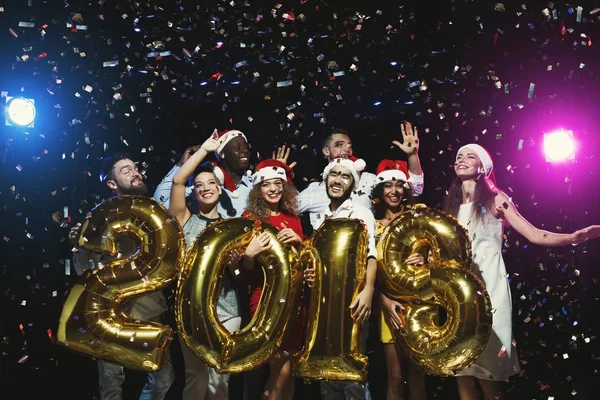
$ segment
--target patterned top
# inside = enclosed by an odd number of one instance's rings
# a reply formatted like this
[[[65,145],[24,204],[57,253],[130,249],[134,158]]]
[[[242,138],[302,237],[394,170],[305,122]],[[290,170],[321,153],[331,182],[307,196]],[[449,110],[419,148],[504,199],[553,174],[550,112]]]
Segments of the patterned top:
[[[237,295],[231,278],[227,270],[223,273],[221,289],[216,306],[217,312],[217,316],[220,322],[224,322],[239,316],[238,301]],[[210,219],[193,214],[186,222],[183,227],[186,243],[186,250],[189,250],[196,238],[208,225],[221,219]]]

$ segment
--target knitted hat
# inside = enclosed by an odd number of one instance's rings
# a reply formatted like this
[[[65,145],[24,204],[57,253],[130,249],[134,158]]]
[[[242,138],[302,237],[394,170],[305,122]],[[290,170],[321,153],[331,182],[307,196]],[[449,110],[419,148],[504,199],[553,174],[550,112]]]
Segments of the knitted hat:
[[[463,149],[467,148],[473,151],[477,155],[481,162],[485,172],[485,177],[489,177],[493,169],[493,163],[490,155],[481,145],[471,143],[463,146],[457,151],[456,159],[458,159],[458,155]]]
[[[246,137],[241,131],[233,129],[234,130],[226,130],[217,132],[218,136],[217,139],[222,143],[215,152],[216,157],[219,158],[226,145],[232,140],[240,135],[246,142],[248,142]]]
[[[289,166],[282,162],[274,159],[267,159],[260,162],[255,168],[255,172],[252,176],[252,181],[254,185],[255,185],[266,180],[279,178],[290,183],[293,177],[293,170]]]
[[[349,156],[344,158],[336,158],[331,161],[325,168],[322,175],[324,179],[328,175],[332,168],[339,165],[346,168],[350,170],[353,176],[354,180],[354,186],[358,185],[360,178],[360,174],[366,167],[365,161],[354,156]]]
[[[408,166],[406,161],[385,159],[379,163],[376,172],[377,183],[381,183],[396,180],[404,182],[408,182]]]

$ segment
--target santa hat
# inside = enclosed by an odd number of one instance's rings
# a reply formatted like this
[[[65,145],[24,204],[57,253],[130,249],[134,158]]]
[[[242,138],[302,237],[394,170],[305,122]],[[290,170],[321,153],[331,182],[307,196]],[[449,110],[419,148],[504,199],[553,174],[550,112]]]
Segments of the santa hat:
[[[328,175],[332,168],[338,165],[346,168],[350,170],[353,176],[354,180],[354,186],[358,185],[360,178],[360,174],[366,167],[365,161],[354,156],[347,156],[349,157],[337,158],[333,159],[325,168],[322,175],[324,179]]]
[[[376,171],[377,177],[377,183],[382,183],[395,180],[403,182],[408,182],[408,167],[407,162],[398,160],[383,159],[379,164]]]
[[[210,168],[216,177],[219,181],[221,186],[231,192],[231,197],[235,198],[239,197],[239,194],[236,189],[237,189],[235,184],[231,178],[227,173],[218,163],[211,161],[207,161],[203,163],[202,162],[201,166]]]
[[[293,170],[289,166],[282,162],[278,160],[272,159],[267,159],[260,162],[256,167],[255,172],[252,176],[252,181],[254,185],[269,179],[281,179],[290,183],[292,182],[293,174]]]
[[[242,132],[238,130],[233,129],[231,130],[217,131],[217,138],[221,143],[215,152],[216,157],[219,158],[226,145],[232,140],[240,135],[248,143],[246,136]]]
[[[457,151],[456,159],[458,159],[458,154],[463,150],[467,148],[473,151],[477,155],[481,162],[484,169],[485,175],[488,178],[492,172],[493,168],[493,163],[490,155],[481,145],[471,143],[463,146]]]

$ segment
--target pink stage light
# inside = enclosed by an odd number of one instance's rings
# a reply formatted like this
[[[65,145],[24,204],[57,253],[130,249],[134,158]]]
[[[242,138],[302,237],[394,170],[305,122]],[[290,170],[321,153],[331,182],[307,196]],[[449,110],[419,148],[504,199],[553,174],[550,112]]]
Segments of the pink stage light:
[[[573,135],[573,131],[567,131],[562,130],[544,134],[544,153],[547,162],[561,162],[575,159],[575,141]]]

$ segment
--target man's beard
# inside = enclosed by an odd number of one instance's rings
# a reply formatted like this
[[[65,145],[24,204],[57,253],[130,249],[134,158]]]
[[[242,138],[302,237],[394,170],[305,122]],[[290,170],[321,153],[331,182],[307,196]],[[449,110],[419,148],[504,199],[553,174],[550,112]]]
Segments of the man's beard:
[[[344,201],[350,198],[353,190],[353,188],[349,187],[351,188],[346,189],[340,197],[334,198],[337,200]],[[334,199],[333,198],[329,193],[330,188],[328,186],[327,190],[327,194],[330,199]]]
[[[133,195],[144,196],[148,194],[148,189],[144,182],[141,182],[141,185],[132,185],[128,188],[122,188],[120,191],[121,195]]]

